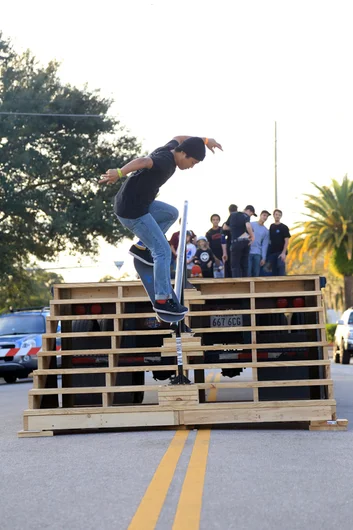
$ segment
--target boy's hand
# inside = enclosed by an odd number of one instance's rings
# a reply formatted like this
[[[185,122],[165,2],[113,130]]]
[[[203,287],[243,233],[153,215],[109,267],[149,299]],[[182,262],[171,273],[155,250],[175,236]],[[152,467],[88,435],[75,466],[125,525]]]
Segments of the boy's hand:
[[[117,170],[118,169],[108,169],[106,173],[103,175],[101,175],[101,180],[97,183],[99,184],[103,184],[107,183],[108,184],[112,184],[116,182],[119,178],[119,176]]]
[[[217,148],[223,151],[221,144],[218,143],[215,139],[211,138],[209,138],[207,144],[207,148],[211,150],[213,154],[215,153],[214,149]]]

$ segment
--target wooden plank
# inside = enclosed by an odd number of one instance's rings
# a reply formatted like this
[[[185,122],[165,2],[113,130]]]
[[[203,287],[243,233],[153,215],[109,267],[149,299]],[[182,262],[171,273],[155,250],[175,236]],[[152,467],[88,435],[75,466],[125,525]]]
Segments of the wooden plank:
[[[137,372],[154,371],[177,370],[177,365],[160,365],[154,366],[150,365],[140,366],[125,366],[113,367],[81,368],[78,364],[77,368],[60,369],[44,370],[37,370],[33,373],[36,375],[51,375],[74,374],[81,374],[118,373]]]
[[[239,381],[235,382],[205,383],[197,383],[198,388],[206,389],[214,387],[224,389],[235,388],[245,388],[290,387],[315,386],[320,386],[333,385],[333,380],[323,379],[309,379],[305,380],[287,380],[265,381]]]
[[[129,299],[116,297],[112,298],[103,298],[99,297],[96,299],[92,298],[78,299],[68,299],[50,300],[50,307],[59,305],[86,304],[92,304],[93,302],[101,304],[108,304],[120,302],[143,302],[150,301],[146,294],[134,297],[129,297]]]
[[[300,291],[298,292],[286,291],[284,292],[272,292],[254,293],[253,297],[257,299],[264,298],[287,297],[304,297],[314,296],[320,293],[316,291]],[[250,297],[249,293],[222,293],[221,298],[224,299],[249,299]],[[201,294],[199,299],[206,300],[216,300],[220,298],[220,294]],[[190,303],[196,304],[198,299],[190,299]],[[272,311],[269,308],[268,311]]]
[[[111,331],[89,332],[81,332],[59,333],[47,333],[43,334],[42,339],[66,338],[94,337],[108,337],[133,336],[137,336],[144,335],[142,336],[155,335],[172,335],[173,330],[169,329],[164,329],[160,329],[152,330],[139,330],[117,331]]]
[[[118,313],[94,315],[91,314],[87,315],[50,315],[47,319],[54,321],[62,321],[69,320],[67,321],[84,320],[101,320],[118,318],[122,319],[155,318],[155,312],[151,312],[149,313]],[[251,309],[211,310],[197,311],[191,310],[187,313],[186,317],[199,316],[212,316],[242,314],[246,315],[254,313],[257,314],[268,314],[268,308],[256,309],[252,311]],[[275,308],[271,309],[271,314],[292,313],[324,312],[322,307],[306,307],[304,308]]]
[[[292,276],[293,277],[288,277],[286,282],[284,283],[280,280],[274,280],[270,282],[253,282],[256,286],[256,292],[265,292],[270,293],[275,291],[284,287],[288,291],[295,293],[299,291],[310,290],[314,289],[314,280],[309,281],[311,287],[305,287],[309,280],[305,279],[298,279]]]
[[[256,314],[268,314],[268,308],[261,309],[242,309],[220,310],[209,310],[199,311],[193,310],[188,313],[188,315],[193,316],[209,316],[226,315],[243,314],[247,315]],[[316,306],[317,307],[294,308],[275,308],[271,309],[271,314],[282,313],[298,313],[319,312],[323,312],[323,308]]]
[[[54,395],[76,394],[80,394],[95,393],[99,394],[107,391],[107,387],[103,386],[99,387],[82,387],[60,388],[33,389],[29,391],[29,396]],[[127,386],[115,386],[109,387],[109,392],[117,393],[123,392],[158,391],[159,385],[131,385]]]
[[[324,370],[326,378],[331,378],[331,366],[329,363]],[[325,324],[325,313],[318,313],[318,318],[320,325]],[[334,388],[330,386],[327,391],[329,400],[334,398]],[[327,340],[326,335],[326,328],[324,327],[320,332],[320,337],[323,341]],[[321,294],[317,296],[317,305],[324,305],[323,300],[324,302],[323,296],[321,291]],[[323,346],[323,355],[324,359],[328,359],[328,348]],[[316,289],[320,288],[320,279],[315,279]],[[334,411],[332,419],[336,420],[337,417]]]
[[[257,335],[255,330],[256,328],[256,316],[254,312],[256,306],[256,302],[254,297],[255,289],[255,283],[253,280],[250,284],[251,299],[250,300],[250,307],[252,312],[250,317],[251,321],[251,341],[253,345],[256,345],[257,339]],[[252,361],[253,366],[252,369],[252,380],[257,383],[258,380],[258,371],[256,363],[257,363],[257,352],[256,348],[251,349]],[[253,386],[252,391],[253,389],[253,401],[258,403],[259,399],[259,393],[258,388]]]
[[[277,342],[279,343],[256,344],[256,350],[267,349],[278,349],[289,348],[293,349],[306,347],[305,348],[322,346],[326,346],[329,344],[326,342],[281,342],[283,343]],[[243,350],[253,349],[254,345],[252,344],[215,344],[213,345],[201,345],[202,351],[213,351],[217,350],[222,351],[228,351],[233,350],[239,353]],[[200,347],[193,345],[192,347],[197,351]],[[168,347],[164,348],[167,352]],[[157,351],[157,348],[154,349]]]
[[[198,383],[194,385],[199,389],[218,388],[251,388],[280,387],[323,386],[334,384],[332,380],[322,379],[308,379],[306,380],[287,380],[265,381],[246,381],[211,383]],[[29,391],[29,396],[56,395],[73,394],[102,393],[107,392],[107,387],[104,386],[100,387],[83,387],[61,388],[53,388],[33,389]],[[109,387],[109,392],[123,392],[158,391],[161,385],[130,385],[128,386],[115,386]]]
[[[251,362],[241,361],[236,361],[227,363],[221,362],[217,363],[187,364],[185,367],[190,370],[195,370],[202,369],[206,370],[211,369],[234,368],[255,368],[253,367],[262,368],[286,367],[303,366],[323,366],[331,364],[331,360],[312,360],[308,361],[304,360],[300,361],[265,361],[261,362],[259,361]]]
[[[292,422],[290,421],[300,422],[314,420],[329,420],[331,414],[330,407],[322,405],[315,407],[283,407],[276,409],[269,408],[265,409],[242,410],[238,409],[211,410],[199,409],[194,410],[184,409],[184,421],[186,425],[215,424],[240,423],[255,423],[278,422]]]
[[[181,333],[181,337],[182,341],[193,342],[200,343],[201,338],[200,337],[196,337],[192,334],[195,332],[191,333],[183,333],[185,332]],[[175,338],[171,338],[167,337],[163,339],[165,343],[175,343]]]
[[[110,413],[100,414],[63,415],[33,416],[29,416],[29,429],[33,431],[45,431],[46,429],[57,430],[111,428],[168,426],[177,425],[177,419],[174,411],[164,410],[159,410],[155,412],[132,412],[118,413],[111,407]]]
[[[96,355],[119,354],[123,355],[136,354],[143,355],[151,353],[159,353],[168,351],[172,354],[175,354],[175,349],[174,352],[171,348],[161,347],[147,347],[145,348],[117,348],[105,349],[83,350],[63,350],[57,351],[48,349],[38,352],[38,358],[43,357],[70,355],[85,355],[83,356]],[[327,343],[319,342],[288,342],[284,343],[278,343],[256,344],[256,350],[267,349],[278,349],[289,348],[293,349],[300,348],[308,348],[322,346],[327,346]],[[191,346],[196,351],[234,351],[239,353],[243,350],[253,349],[253,344],[213,344],[215,345],[201,346]]]
[[[160,335],[172,335],[174,331],[170,329],[160,328],[158,329],[148,330],[144,329],[140,330],[112,331],[86,332],[74,332],[66,333],[46,332],[43,336],[44,339],[55,338],[68,338],[91,337],[111,337]],[[228,333],[248,331],[277,331],[286,330],[299,331],[309,329],[315,329],[325,330],[325,324],[291,325],[261,326],[254,325],[230,327],[223,326],[200,328],[193,328],[193,333]]]
[[[320,277],[318,274],[308,274],[304,275],[294,275],[274,277],[238,278],[224,278],[220,279],[208,278],[192,278],[188,280],[194,285],[221,283],[236,283],[254,281],[257,283],[285,282],[295,280],[307,280],[316,279]],[[92,282],[70,283],[64,283],[54,284],[54,289],[58,289],[58,292],[68,289],[85,288],[95,289],[108,288],[118,286],[134,286],[141,285],[140,280],[126,280],[122,281],[100,282]],[[172,279],[172,285],[174,282]]]
[[[28,397],[28,405],[29,409],[31,409],[36,410],[40,408],[41,399],[40,396],[34,396],[29,394]]]
[[[17,433],[19,438],[39,437],[45,437],[52,436],[54,435],[53,431],[49,430],[30,430],[28,431],[22,430]]]
[[[297,330],[299,331],[309,329],[325,329],[325,325],[318,324],[298,325],[286,325],[264,326],[257,326],[254,322],[254,324],[247,326],[243,326],[229,327],[225,326],[201,328],[193,328],[193,333],[215,333],[220,332],[222,333],[229,332],[258,331],[277,331],[290,330],[294,331]],[[256,341],[254,338],[253,342],[255,345]],[[254,313],[252,316],[257,317]]]
[[[52,321],[63,321],[92,320],[112,320],[117,318],[121,319],[140,318],[150,318],[155,317],[155,312],[151,313],[121,313],[101,314],[97,315],[97,314],[74,315],[56,316],[51,316],[46,318]]]
[[[150,300],[146,295],[127,296],[120,298],[116,297],[108,298],[85,298],[81,299],[77,298],[53,300],[50,301],[50,305],[55,307],[56,305],[81,304],[88,304],[93,302],[91,301],[99,302],[100,304],[121,302],[144,302]],[[314,296],[321,293],[314,291],[285,292],[287,291],[282,292],[273,292],[255,293],[254,298],[290,297]],[[190,293],[188,300],[193,304],[203,303],[204,300],[215,300],[219,299],[220,295],[219,293],[213,294],[204,294],[200,293],[191,295]],[[243,293],[233,292],[231,293],[222,293],[222,299],[244,299],[249,298],[249,292]],[[185,301],[187,301],[186,296],[189,294],[185,292]]]
[[[311,421],[309,426],[309,430],[312,431],[346,431],[348,428],[348,420],[344,419],[331,419],[333,420],[319,421]]]
[[[336,405],[335,400],[330,400],[309,400],[277,401],[266,401],[255,403],[251,401],[243,402],[233,402],[203,403],[198,405],[198,410],[203,410],[204,408],[216,410],[220,409],[249,409],[268,408],[273,409],[287,407],[315,407],[323,405],[333,407]],[[110,414],[113,408],[99,407],[77,407],[75,408],[63,408],[43,409],[37,410],[27,409],[23,412],[25,417],[32,416],[65,415],[98,414]],[[153,404],[151,405],[130,405],[114,406],[114,412],[119,413],[132,412],[136,413],[141,412],[152,412],[158,410],[159,404]]]

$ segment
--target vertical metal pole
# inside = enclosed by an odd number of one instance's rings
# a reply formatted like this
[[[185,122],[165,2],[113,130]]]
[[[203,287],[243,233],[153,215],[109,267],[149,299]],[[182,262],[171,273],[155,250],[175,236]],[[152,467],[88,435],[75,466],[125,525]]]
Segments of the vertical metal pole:
[[[181,224],[178,251],[176,267],[175,286],[175,291],[177,298],[179,302],[181,301],[183,282],[184,264],[186,248],[186,237],[187,221],[188,205],[188,201],[184,201],[184,205]]]
[[[188,209],[188,201],[184,201],[184,205],[181,224],[176,267],[175,286],[175,292],[178,300],[181,304],[183,300],[183,292],[185,273],[186,240],[187,217]],[[182,344],[181,333],[185,328],[182,329],[181,323],[179,321],[176,332],[176,347],[178,370],[178,375],[171,379],[171,384],[191,384],[188,378],[184,376],[183,369]]]
[[[275,208],[278,208],[278,201],[277,182],[277,123],[275,120]]]

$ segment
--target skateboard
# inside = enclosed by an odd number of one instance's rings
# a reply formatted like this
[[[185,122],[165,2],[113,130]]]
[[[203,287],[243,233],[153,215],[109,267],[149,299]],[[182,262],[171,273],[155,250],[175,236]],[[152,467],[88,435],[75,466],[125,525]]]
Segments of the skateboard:
[[[138,259],[134,258],[134,265],[135,269],[138,274],[145,289],[153,305],[155,298],[153,269],[153,267],[144,263]],[[165,322],[172,323],[179,322],[184,319],[185,315],[174,315],[165,313],[157,312],[156,310],[156,318]],[[176,302],[178,301],[175,293],[173,290],[173,298]]]

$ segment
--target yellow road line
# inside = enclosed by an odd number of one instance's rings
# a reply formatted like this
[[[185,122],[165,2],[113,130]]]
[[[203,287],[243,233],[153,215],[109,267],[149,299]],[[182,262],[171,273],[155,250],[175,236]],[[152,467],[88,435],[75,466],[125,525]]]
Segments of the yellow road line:
[[[153,530],[156,525],[175,471],[179,459],[190,431],[177,431],[170,444],[157,469],[136,512],[127,530]]]
[[[192,453],[180,496],[176,514],[174,521],[173,530],[199,530],[202,502],[202,498],[209,446],[211,430],[207,429],[205,430],[199,430],[196,437]]]
[[[209,373],[206,377],[205,382],[211,382],[213,378],[214,374],[214,372]]]
[[[210,402],[214,402],[216,401],[217,393],[217,388],[215,387],[216,388],[211,388],[208,394],[208,398],[207,401]],[[220,382],[221,374],[220,372],[216,374],[213,382],[217,383]]]
[[[190,431],[177,431],[159,465],[129,526],[127,530],[154,530],[175,472],[177,464]],[[203,489],[207,460],[210,436],[210,429],[198,431],[182,489],[174,522],[173,530],[195,530],[199,528]],[[221,374],[212,372],[206,376],[206,382],[211,382],[215,377],[215,382],[219,382]],[[209,392],[208,401],[215,401],[218,389],[214,388]]]

